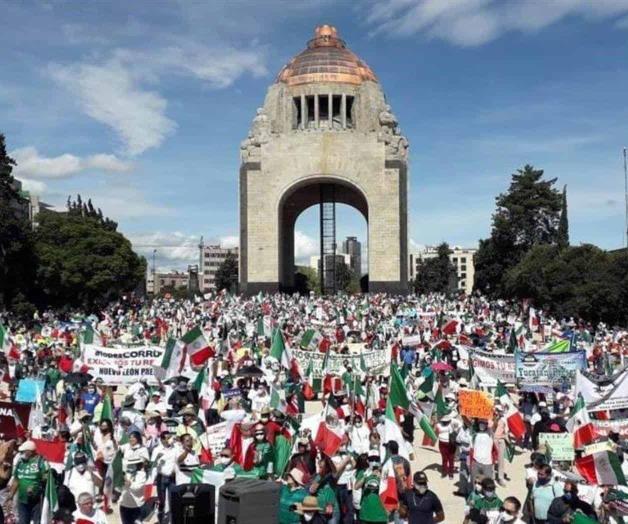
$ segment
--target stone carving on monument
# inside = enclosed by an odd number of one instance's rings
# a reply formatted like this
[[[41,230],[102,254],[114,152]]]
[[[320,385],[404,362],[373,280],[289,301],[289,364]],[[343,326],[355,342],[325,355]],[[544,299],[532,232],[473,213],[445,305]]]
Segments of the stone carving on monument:
[[[402,135],[396,116],[392,113],[390,105],[386,105],[384,109],[379,114],[379,118],[380,130],[378,134],[378,141],[384,143],[386,147],[386,155],[387,159],[393,159],[406,160],[408,155],[408,149],[409,145],[406,137]]]
[[[258,108],[247,137],[241,144],[240,148],[241,152],[241,158],[242,162],[254,162],[261,160],[261,146],[269,141],[271,133],[270,122],[263,108]]]

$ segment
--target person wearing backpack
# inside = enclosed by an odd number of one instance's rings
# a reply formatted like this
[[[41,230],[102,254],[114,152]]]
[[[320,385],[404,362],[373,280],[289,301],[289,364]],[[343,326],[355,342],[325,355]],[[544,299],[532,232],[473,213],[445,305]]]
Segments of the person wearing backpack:
[[[17,450],[22,454],[15,466],[12,479],[9,490],[9,498],[12,499],[17,492],[17,502],[18,524],[28,524],[32,521],[39,522],[41,513],[41,506],[43,491],[46,481],[48,467],[44,459],[37,454],[35,443],[29,439],[21,445]]]

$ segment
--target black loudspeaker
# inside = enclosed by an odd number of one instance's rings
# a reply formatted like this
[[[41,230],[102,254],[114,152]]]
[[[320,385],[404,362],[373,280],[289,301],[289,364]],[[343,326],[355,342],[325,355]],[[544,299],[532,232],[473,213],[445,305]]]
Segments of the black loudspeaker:
[[[254,479],[237,478],[228,482],[219,489],[218,524],[276,524],[279,520],[279,500],[280,486],[277,482]]]
[[[206,524],[215,522],[215,486],[207,484],[182,484],[173,488],[171,494],[171,510],[172,522],[178,524]]]

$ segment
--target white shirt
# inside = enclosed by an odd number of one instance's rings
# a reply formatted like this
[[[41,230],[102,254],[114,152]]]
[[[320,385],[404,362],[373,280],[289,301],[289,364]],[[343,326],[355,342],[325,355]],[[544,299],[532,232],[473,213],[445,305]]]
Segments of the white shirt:
[[[120,506],[132,508],[141,507],[144,503],[144,490],[147,480],[146,473],[142,470],[141,470],[132,475],[125,473],[125,481],[129,481],[130,485],[123,488],[119,502]]]
[[[77,500],[78,496],[83,493],[88,493],[93,496],[96,496],[96,487],[93,480],[91,472],[87,469],[81,474],[75,466],[69,472],[65,479],[64,483],[69,489]]]
[[[120,445],[120,449],[123,454],[123,465],[126,469],[126,466],[130,460],[139,458],[145,462],[148,462],[150,457],[149,458],[148,450],[143,446],[139,445],[132,447],[130,443]]]
[[[184,460],[180,463],[175,463],[175,481],[177,485],[190,483],[192,475],[192,468],[200,466],[200,461],[198,456],[192,452],[187,454]],[[178,458],[183,452],[182,447],[177,446],[176,457]],[[180,468],[183,467],[184,471]]]
[[[353,427],[350,434],[350,449],[357,454],[368,453],[369,449],[369,435],[370,433],[368,427],[364,425],[360,427]]]
[[[176,463],[176,458],[182,451],[174,446],[166,447],[160,443],[154,448],[151,456],[151,460],[156,466],[156,473],[166,476],[170,476],[175,473]]]
[[[474,460],[481,464],[488,465],[493,464],[492,452],[493,446],[493,439],[487,432],[477,433],[473,443],[473,456]]]
[[[109,464],[113,461],[116,452],[116,448],[113,439],[109,438],[105,439],[99,428],[96,428],[93,435],[93,438],[97,453],[102,454],[103,461],[105,464]]]
[[[102,510],[98,509],[94,509],[94,513],[91,517],[82,512],[80,508],[73,512],[74,520],[82,519],[92,523],[93,524],[108,524],[108,522],[105,514]]]

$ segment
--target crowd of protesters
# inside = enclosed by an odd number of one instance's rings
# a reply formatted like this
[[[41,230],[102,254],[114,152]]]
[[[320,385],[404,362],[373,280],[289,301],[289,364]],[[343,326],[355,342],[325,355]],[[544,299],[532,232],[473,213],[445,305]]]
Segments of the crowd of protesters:
[[[0,444],[0,522],[105,524],[118,515],[123,524],[172,522],[171,492],[178,486],[220,478],[221,484],[242,477],[280,482],[278,522],[429,524],[446,520],[449,497],[463,497],[467,523],[569,522],[577,518],[621,522],[625,497],[621,484],[591,483],[572,462],[555,461],[539,434],[565,433],[577,400],[571,385],[527,392],[509,383],[506,398],[461,363],[461,348],[502,355],[513,350],[535,352],[554,340],[567,339],[586,354],[590,371],[609,378],[623,367],[624,352],[628,351],[628,331],[602,325],[592,326],[576,319],[552,319],[524,305],[466,295],[455,298],[377,295],[332,297],[273,295],[248,297],[217,294],[191,301],[125,299],[98,312],[43,312],[30,319],[16,319],[8,312],[0,316],[1,372],[0,402],[15,406],[22,381],[33,378],[45,385],[31,404],[29,420],[22,420],[16,408]],[[89,342],[120,351],[131,346],[168,346],[170,340],[185,348],[185,335],[197,327],[210,350],[200,363],[184,351],[179,369],[157,361],[154,376],[117,386],[97,375],[83,359],[83,349]],[[494,403],[490,417],[474,419],[461,413],[460,392],[483,389]],[[440,471],[414,469],[412,465],[427,445],[438,449],[441,458]],[[614,433],[592,436],[594,442],[605,442],[624,470],[622,435]],[[297,347],[324,361],[316,372],[293,355]],[[514,476],[527,484],[527,497],[501,496],[512,484]],[[523,420],[525,432],[515,435],[507,419],[514,403]],[[530,455],[526,469],[511,474],[512,450]],[[356,365],[356,356],[379,352],[378,366]],[[451,481],[449,491],[434,490],[435,474]],[[574,456],[582,457],[584,450],[575,446]],[[329,366],[332,355],[340,365]]]

